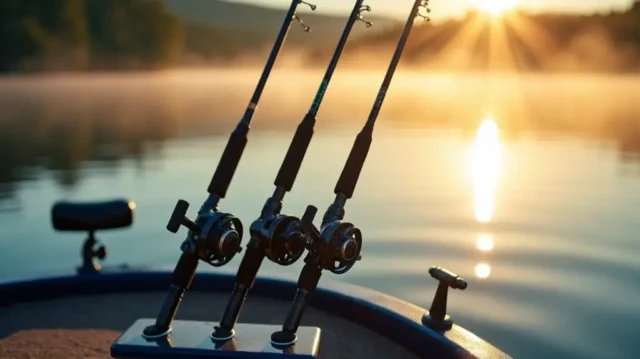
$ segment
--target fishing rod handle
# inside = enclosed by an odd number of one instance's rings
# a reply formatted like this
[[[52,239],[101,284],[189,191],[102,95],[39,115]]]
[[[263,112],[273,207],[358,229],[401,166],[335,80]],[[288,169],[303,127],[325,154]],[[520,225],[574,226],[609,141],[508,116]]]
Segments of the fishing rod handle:
[[[249,130],[249,126],[242,123],[241,122],[231,134],[212,179],[208,187],[208,191],[210,194],[214,194],[223,199],[226,195],[229,187],[241,159],[244,150],[248,141],[247,136]]]
[[[314,127],[316,120],[314,115],[308,113],[303,120],[298,126],[295,134],[288,149],[287,153],[274,182],[274,186],[284,188],[287,192],[291,190],[298,174],[304,158],[313,136],[314,132]]]
[[[288,312],[282,327],[282,331],[274,332],[271,336],[271,343],[277,347],[291,345],[297,341],[296,333],[298,329],[306,309],[311,296],[316,289],[322,274],[322,268],[314,264],[312,260],[308,260],[302,270],[298,280],[296,293],[292,304]]]
[[[372,142],[372,131],[365,127],[357,136],[348,158],[337,183],[333,192],[337,195],[342,194],[348,199],[352,197],[357,184]]]
[[[236,323],[248,293],[253,286],[257,274],[265,257],[264,253],[259,247],[257,242],[253,241],[247,246],[247,250],[238,269],[234,286],[230,299],[224,311],[223,316],[218,325],[214,327],[213,333],[211,334],[212,338],[221,340],[234,336],[233,328]]]
[[[310,262],[303,267],[297,283],[297,290],[293,302],[292,309],[288,314],[283,325],[283,330],[295,333],[299,326],[302,316],[310,298],[316,290],[322,274],[322,268]]]
[[[172,275],[170,287],[156,320],[155,324],[144,329],[143,336],[149,338],[156,338],[168,335],[171,330],[171,325],[175,317],[183,298],[184,294],[191,284],[194,277],[199,262],[199,258],[193,254],[183,252],[176,266]]]

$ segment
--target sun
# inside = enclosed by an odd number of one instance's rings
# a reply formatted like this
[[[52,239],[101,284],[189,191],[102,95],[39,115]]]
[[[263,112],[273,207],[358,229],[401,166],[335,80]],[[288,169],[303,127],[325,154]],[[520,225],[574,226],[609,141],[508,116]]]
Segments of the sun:
[[[518,4],[519,0],[470,0],[474,7],[493,16],[499,16],[509,10],[513,8]]]

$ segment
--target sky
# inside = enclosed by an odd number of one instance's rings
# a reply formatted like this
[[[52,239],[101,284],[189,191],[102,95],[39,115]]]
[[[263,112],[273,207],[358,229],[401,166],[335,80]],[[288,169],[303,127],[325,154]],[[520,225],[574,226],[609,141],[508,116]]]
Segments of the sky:
[[[547,10],[569,12],[606,12],[612,10],[623,10],[631,6],[634,0],[512,0],[518,2],[520,7],[528,10],[537,11]],[[465,10],[473,6],[473,1],[496,1],[494,0],[431,0],[432,16],[434,20],[463,14]],[[370,5],[374,13],[383,13],[388,16],[399,18],[406,18],[413,0],[365,0],[365,4]],[[317,12],[340,14],[348,14],[353,5],[353,1],[339,0],[310,0],[310,2],[318,6]],[[244,2],[273,7],[287,8],[292,0],[226,0],[233,2]]]

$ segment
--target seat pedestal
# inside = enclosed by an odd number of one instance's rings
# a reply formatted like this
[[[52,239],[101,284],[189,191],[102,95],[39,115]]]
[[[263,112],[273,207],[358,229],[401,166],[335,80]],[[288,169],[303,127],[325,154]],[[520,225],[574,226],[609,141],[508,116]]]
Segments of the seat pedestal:
[[[111,356],[117,359],[150,358],[183,358],[187,359],[204,358],[227,359],[247,359],[260,358],[277,359],[285,357],[289,359],[317,359],[321,333],[320,327],[300,327],[297,333],[297,342],[287,347],[276,347],[269,341],[272,333],[281,330],[281,326],[277,325],[248,324],[240,323],[235,326],[235,337],[226,341],[220,342],[212,340],[210,336],[216,322],[210,322],[175,320],[172,331],[169,335],[158,339],[145,339],[142,335],[144,328],[155,323],[155,319],[139,319],[123,333],[113,344],[111,348]]]

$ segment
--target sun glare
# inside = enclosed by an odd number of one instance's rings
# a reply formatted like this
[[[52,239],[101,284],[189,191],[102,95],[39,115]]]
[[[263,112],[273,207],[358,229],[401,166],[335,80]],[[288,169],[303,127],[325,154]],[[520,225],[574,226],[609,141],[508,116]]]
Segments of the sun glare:
[[[499,16],[509,10],[513,8],[518,4],[519,0],[471,0],[474,7],[493,16]]]
[[[495,197],[497,189],[499,176],[502,164],[502,145],[500,141],[499,129],[495,120],[490,118],[483,120],[478,130],[476,139],[471,150],[471,173],[475,198],[474,199],[474,204],[476,220],[481,223],[487,223],[492,220],[495,208]]]

